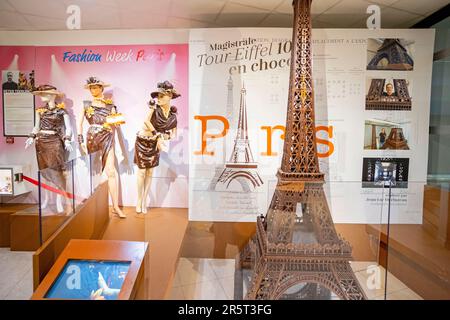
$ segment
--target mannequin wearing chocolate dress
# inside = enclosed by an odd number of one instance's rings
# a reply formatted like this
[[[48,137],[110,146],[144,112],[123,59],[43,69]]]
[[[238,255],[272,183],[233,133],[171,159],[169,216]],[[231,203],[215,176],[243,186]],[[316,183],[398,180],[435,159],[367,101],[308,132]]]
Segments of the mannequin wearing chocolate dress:
[[[25,148],[27,148],[35,142],[37,160],[39,169],[47,184],[51,183],[64,194],[66,190],[66,166],[65,151],[71,152],[73,149],[71,144],[72,136],[72,131],[69,117],[66,111],[63,103],[57,104],[55,102],[56,97],[62,95],[55,87],[48,85],[44,85],[31,92],[40,97],[45,106],[36,110],[36,124],[26,141]],[[63,195],[59,194],[56,197],[56,206],[59,213],[64,212],[63,203]],[[48,193],[43,193],[43,198],[41,204],[42,209],[47,206],[48,198]]]
[[[152,101],[149,112],[140,131],[138,132],[136,137],[134,162],[138,166],[137,183],[137,199],[136,212],[146,214],[147,210],[146,200],[150,190],[152,178],[153,168],[159,165],[160,152],[164,144],[164,140],[168,140],[172,138],[176,135],[177,118],[177,108],[170,105],[171,100],[180,96],[175,90],[170,82],[166,81],[160,84],[159,82],[157,91],[151,93],[152,98],[157,98],[156,104]]]
[[[126,215],[123,213],[118,204],[118,186],[119,178],[118,171],[115,165],[115,146],[114,139],[116,126],[107,122],[107,117],[117,113],[117,108],[110,99],[105,99],[103,95],[104,87],[109,86],[95,77],[88,78],[85,88],[90,90],[93,100],[86,103],[79,118],[78,127],[78,141],[82,150],[86,153],[101,152],[102,165],[102,169],[106,174],[108,178],[108,184],[109,192],[112,202],[113,207],[112,212],[121,218],[126,218]],[[90,125],[88,130],[85,142],[82,134],[84,118]]]

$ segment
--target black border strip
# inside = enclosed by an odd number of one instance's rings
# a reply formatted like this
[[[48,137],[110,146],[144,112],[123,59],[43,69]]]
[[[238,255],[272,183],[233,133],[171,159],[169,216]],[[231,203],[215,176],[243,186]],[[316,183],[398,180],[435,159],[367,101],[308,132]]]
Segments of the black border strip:
[[[412,28],[429,28],[439,22],[450,16],[450,3],[440,9],[429,16],[420,21],[411,27]]]

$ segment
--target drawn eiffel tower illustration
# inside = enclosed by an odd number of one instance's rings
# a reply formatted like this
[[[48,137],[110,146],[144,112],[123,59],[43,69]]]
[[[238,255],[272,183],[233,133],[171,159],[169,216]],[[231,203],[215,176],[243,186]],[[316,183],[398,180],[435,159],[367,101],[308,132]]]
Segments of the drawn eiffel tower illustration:
[[[210,187],[211,190],[222,184],[227,189],[234,180],[239,182],[244,192],[251,192],[251,187],[255,188],[263,184],[263,182],[257,170],[258,165],[254,160],[250,146],[248,135],[248,126],[246,100],[246,90],[244,84],[240,93],[240,105],[238,123],[237,133],[232,153],[230,158],[218,178],[215,178]]]
[[[278,182],[267,214],[257,218],[256,234],[236,259],[235,298],[239,299],[243,297],[244,280],[248,278],[246,299],[366,299],[365,295],[348,262],[352,259],[350,244],[337,234],[329,209],[323,188],[324,174],[320,173],[316,147],[314,109],[312,79],[311,36],[311,0],[294,0],[294,25],[292,43],[289,96],[288,101],[285,139],[281,167],[277,173]]]

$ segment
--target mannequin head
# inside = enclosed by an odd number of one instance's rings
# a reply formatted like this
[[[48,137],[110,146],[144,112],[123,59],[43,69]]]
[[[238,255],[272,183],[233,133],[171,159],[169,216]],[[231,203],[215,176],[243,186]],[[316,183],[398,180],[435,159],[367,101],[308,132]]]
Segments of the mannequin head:
[[[99,85],[92,85],[88,87],[90,88],[89,89],[91,94],[94,98],[99,98],[103,96],[103,92],[104,90],[103,86]]]
[[[56,89],[56,87],[49,85],[41,85],[31,92],[35,95],[40,97],[43,103],[47,104],[50,108],[54,108],[55,106],[55,101],[56,97],[61,97],[64,95]]]
[[[158,93],[157,100],[158,98],[158,105],[163,106],[170,106],[170,103],[172,98],[172,94],[170,93]]]
[[[56,105],[55,104],[56,95],[52,94],[41,94],[40,97],[43,103],[48,104],[49,107],[52,108]]]
[[[88,89],[93,97],[96,98],[103,98],[103,94],[104,88],[110,86],[110,84],[104,82],[99,79],[99,78],[90,76],[86,81],[85,88],[86,89]]]
[[[175,99],[179,97],[180,95],[174,88],[173,84],[166,80],[167,81],[161,82],[160,81],[157,85],[157,89],[155,91],[151,92],[151,97],[158,100],[158,105],[163,106],[170,106],[171,99]]]

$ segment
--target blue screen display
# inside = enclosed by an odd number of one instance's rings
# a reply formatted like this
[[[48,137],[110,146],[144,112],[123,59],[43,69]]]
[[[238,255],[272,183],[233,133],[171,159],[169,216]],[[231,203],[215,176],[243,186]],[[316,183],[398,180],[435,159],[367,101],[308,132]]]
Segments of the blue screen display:
[[[127,261],[123,262],[86,260],[69,260],[60,274],[44,298],[63,299],[94,300],[116,300],[129,269],[131,262]]]

